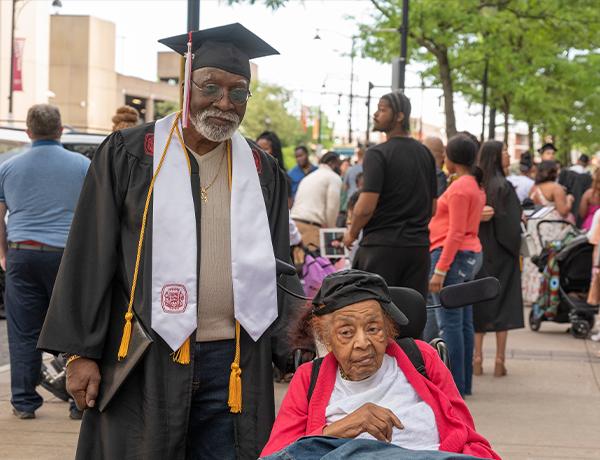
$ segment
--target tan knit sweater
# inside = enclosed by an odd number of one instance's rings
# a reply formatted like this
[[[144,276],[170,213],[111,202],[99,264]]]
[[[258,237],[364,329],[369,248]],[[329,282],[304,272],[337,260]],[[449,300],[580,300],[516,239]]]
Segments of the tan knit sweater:
[[[201,186],[207,187],[217,174],[216,180],[207,192],[208,199],[206,203],[201,200],[201,249],[200,272],[198,300],[198,326],[196,334],[196,341],[212,341],[235,338],[235,327],[231,259],[230,216],[230,200],[231,194],[229,189],[225,143],[222,143],[213,150],[201,156],[193,153],[199,164]]]

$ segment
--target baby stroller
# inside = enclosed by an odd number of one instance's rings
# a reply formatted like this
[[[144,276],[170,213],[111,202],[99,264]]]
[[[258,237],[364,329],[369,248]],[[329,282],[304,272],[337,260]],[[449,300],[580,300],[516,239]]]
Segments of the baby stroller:
[[[569,331],[575,338],[584,338],[588,336],[594,324],[594,315],[598,313],[599,309],[598,305],[591,305],[586,302],[587,296],[591,281],[592,260],[593,246],[589,243],[585,234],[571,223],[561,220],[540,221],[537,225],[537,232],[540,237],[540,243],[543,249],[539,255],[532,257],[532,262],[536,265],[543,276],[538,299],[533,305],[529,318],[529,324],[532,331],[539,331],[542,321],[553,321],[559,323],[570,323]],[[543,242],[539,229],[544,225],[568,225],[569,229],[560,240]]]

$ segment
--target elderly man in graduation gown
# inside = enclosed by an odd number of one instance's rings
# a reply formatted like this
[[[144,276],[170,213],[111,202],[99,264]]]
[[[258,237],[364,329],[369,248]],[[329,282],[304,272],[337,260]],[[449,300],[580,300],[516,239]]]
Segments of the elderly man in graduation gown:
[[[38,345],[41,349],[68,354],[67,385],[79,405],[85,407],[77,451],[77,459],[255,459],[267,441],[274,417],[270,332],[278,315],[275,258],[289,259],[286,179],[275,161],[237,131],[249,99],[250,59],[277,53],[273,48],[238,23],[160,40],[186,58],[183,111],[152,123],[116,132],[108,137],[96,153],[85,182],[54,291],[52,301]]]

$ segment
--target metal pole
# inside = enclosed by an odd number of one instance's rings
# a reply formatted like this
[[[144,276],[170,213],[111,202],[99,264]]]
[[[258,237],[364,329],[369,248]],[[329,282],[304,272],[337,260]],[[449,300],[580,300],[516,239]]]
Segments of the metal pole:
[[[487,108],[487,96],[488,80],[489,62],[486,57],[484,71],[482,82],[483,89],[482,100],[483,109],[482,110],[482,122],[481,137],[480,141],[482,142],[484,141],[485,133],[486,110]]]
[[[353,97],[354,70],[355,45],[356,37],[352,37],[351,60],[350,88],[349,101],[348,126],[348,143],[351,144],[352,142],[352,119]]]
[[[401,37],[400,49],[399,72],[399,87],[400,91],[404,92],[405,88],[405,76],[407,56],[407,40],[409,21],[409,0],[403,0],[402,13],[402,25],[400,29]]]
[[[195,31],[199,29],[200,9],[200,0],[188,0],[187,5],[187,31]]]
[[[370,140],[370,119],[371,115],[370,114],[371,92],[374,86],[372,82],[369,82],[368,87],[368,94],[366,103],[367,109],[367,117],[366,136],[366,140],[367,148]]]
[[[16,4],[18,0],[12,0],[12,11],[10,45],[10,68],[9,89],[9,93],[8,116],[9,120],[13,120],[13,96],[14,98],[13,90],[14,68],[14,46],[15,24],[15,16]]]

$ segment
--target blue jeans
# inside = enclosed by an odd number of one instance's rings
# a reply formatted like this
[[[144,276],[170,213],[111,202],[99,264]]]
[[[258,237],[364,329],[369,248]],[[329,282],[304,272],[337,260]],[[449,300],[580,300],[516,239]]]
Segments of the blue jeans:
[[[188,430],[188,452],[187,459],[192,460],[236,460],[233,416],[228,406],[228,398],[230,366],[234,358],[235,350],[234,339],[209,342],[197,342],[195,346],[194,363],[194,375],[192,383],[192,397]]]
[[[456,385],[461,395],[470,395],[472,391],[472,360],[474,344],[474,334],[472,305],[451,309],[440,308],[435,310],[435,318],[439,327],[440,337],[444,339],[448,347],[452,374]],[[469,251],[458,251],[445,278],[444,286],[459,284],[472,280],[481,268],[483,258],[482,254]],[[431,266],[435,267],[441,254],[441,248],[431,251]],[[429,294],[433,303],[439,303],[439,296],[435,294]],[[428,324],[430,320],[428,312]]]
[[[21,249],[9,249],[7,255],[7,269],[5,279],[5,303],[10,361],[11,383],[11,402],[14,408],[23,412],[35,412],[43,403],[43,397],[35,390],[40,380],[42,354],[37,348],[37,342],[43,325],[63,252],[45,252]]]
[[[289,446],[272,455],[261,459],[266,460],[345,460],[350,459],[375,460],[475,460],[476,457],[460,454],[438,451],[419,451],[406,449],[395,445],[380,441],[363,439],[349,439],[318,436],[302,438]]]

